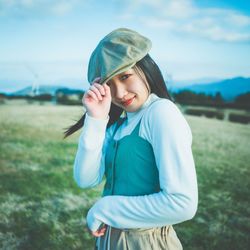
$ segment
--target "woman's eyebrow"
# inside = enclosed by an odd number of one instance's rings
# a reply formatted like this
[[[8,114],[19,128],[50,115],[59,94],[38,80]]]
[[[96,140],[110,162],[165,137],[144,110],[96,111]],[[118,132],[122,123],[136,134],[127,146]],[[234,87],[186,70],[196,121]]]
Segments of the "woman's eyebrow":
[[[121,76],[129,74],[132,74],[134,72],[132,71],[126,71],[118,75]]]

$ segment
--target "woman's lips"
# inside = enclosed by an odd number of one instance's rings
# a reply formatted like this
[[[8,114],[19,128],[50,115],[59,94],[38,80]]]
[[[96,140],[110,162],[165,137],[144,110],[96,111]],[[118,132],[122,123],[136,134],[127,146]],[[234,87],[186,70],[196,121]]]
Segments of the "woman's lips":
[[[133,101],[135,97],[132,98],[127,100],[121,103],[124,105],[125,106],[126,106],[130,105]]]

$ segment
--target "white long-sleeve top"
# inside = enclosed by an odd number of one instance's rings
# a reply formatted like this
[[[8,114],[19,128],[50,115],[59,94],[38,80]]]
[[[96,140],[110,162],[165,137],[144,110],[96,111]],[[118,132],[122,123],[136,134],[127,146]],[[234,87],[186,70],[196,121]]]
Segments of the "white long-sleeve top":
[[[152,146],[159,174],[159,178],[161,191],[153,194],[140,196],[124,196],[118,195],[106,196],[97,201],[89,211],[87,217],[87,223],[90,230],[96,231],[102,223],[118,228],[146,228],[163,226],[176,224],[192,218],[197,210],[198,197],[196,173],[192,152],[192,134],[188,124],[178,107],[174,103],[169,100],[160,98],[154,94],[150,94],[147,100],[140,109],[136,112],[131,113],[127,112],[127,120],[117,129],[114,140],[118,140],[130,134],[142,118],[139,132],[139,136],[147,140]],[[115,127],[114,124],[106,130],[108,119],[96,119],[87,115],[86,116],[83,130],[79,138],[78,148],[74,164],[74,179],[81,188],[94,187],[102,181],[105,169],[105,153],[107,146]]]

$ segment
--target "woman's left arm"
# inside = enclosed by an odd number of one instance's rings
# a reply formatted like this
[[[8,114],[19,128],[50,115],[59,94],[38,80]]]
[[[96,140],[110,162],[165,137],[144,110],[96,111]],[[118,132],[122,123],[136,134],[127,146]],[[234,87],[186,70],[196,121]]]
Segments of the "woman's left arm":
[[[192,218],[195,214],[197,209],[198,197],[196,173],[192,152],[192,135],[188,124],[180,111],[175,104],[168,100],[163,100],[154,103],[145,116],[144,129],[145,136],[152,146],[154,151],[156,162],[159,172],[160,186],[161,192],[142,196],[107,196],[100,199],[89,211],[87,217],[87,222],[90,229],[95,232],[102,223],[118,228],[146,228],[163,226],[176,224]]]

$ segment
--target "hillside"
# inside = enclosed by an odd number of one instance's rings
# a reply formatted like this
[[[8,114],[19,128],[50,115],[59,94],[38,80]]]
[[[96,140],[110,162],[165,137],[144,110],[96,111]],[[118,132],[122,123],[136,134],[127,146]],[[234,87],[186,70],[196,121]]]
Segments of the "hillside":
[[[176,87],[172,88],[173,93],[174,92],[179,92],[183,90],[189,90],[197,93],[201,93],[202,92],[208,94],[214,95],[217,93],[215,92],[220,92],[223,98],[227,101],[231,101],[235,99],[235,97],[239,95],[250,91],[250,78],[238,77],[236,78],[228,79],[212,83],[200,84],[194,84],[188,85],[184,87]]]

